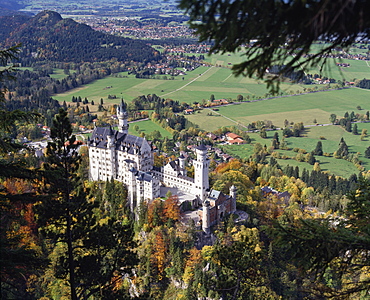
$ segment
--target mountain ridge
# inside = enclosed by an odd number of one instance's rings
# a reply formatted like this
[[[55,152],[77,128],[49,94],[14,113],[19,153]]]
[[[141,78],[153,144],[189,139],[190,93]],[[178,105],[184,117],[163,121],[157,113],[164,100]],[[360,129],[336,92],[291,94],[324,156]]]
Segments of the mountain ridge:
[[[0,17],[0,47],[5,48],[21,43],[22,47],[19,57],[29,61],[43,59],[52,61],[69,62],[74,62],[78,63],[87,61],[91,62],[115,59],[119,61],[124,61],[131,60],[139,62],[145,62],[159,59],[159,53],[149,46],[143,41],[115,36],[93,30],[90,26],[78,23],[71,19],[63,19],[59,13],[49,10],[41,12],[32,18],[23,17],[16,18],[8,16]]]

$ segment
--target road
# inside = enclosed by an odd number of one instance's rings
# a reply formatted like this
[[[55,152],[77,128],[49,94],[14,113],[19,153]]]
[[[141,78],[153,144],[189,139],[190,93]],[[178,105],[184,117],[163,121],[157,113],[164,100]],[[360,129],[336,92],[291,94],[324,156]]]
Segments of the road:
[[[162,95],[159,95],[159,97],[163,97],[171,94],[180,90],[181,90],[192,83],[197,80],[203,76],[213,68],[215,67],[213,66],[211,66],[211,67],[197,77],[192,80],[189,82],[185,84],[181,87],[175,90]]]

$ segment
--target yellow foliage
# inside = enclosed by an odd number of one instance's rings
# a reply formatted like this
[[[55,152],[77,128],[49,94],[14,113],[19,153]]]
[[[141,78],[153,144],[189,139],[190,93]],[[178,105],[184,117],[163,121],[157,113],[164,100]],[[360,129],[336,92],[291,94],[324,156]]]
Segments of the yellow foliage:
[[[209,261],[212,259],[213,250],[213,246],[207,246],[207,245],[203,247],[201,251],[201,254],[204,260]]]

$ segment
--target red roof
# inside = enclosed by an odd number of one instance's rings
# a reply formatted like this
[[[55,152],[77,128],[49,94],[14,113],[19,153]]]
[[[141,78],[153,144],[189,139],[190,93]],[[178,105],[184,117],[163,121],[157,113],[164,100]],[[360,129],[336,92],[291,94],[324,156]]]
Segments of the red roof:
[[[226,134],[227,137],[231,139],[242,138],[240,136],[234,133],[230,132]]]

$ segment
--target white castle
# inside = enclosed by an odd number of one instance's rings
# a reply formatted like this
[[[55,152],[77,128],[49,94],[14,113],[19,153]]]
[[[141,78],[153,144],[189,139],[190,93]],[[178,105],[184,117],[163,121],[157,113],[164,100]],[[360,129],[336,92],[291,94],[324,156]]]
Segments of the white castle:
[[[186,159],[182,155],[177,159],[160,168],[154,167],[153,150],[146,139],[128,134],[128,127],[126,106],[123,100],[117,109],[118,125],[118,131],[108,127],[96,127],[88,142],[90,167],[90,179],[96,181],[102,180],[106,181],[112,178],[125,184],[128,191],[128,203],[132,212],[135,212],[141,201],[147,202],[159,197],[164,187],[171,188],[178,192],[186,195],[193,208],[200,207],[200,217],[204,231],[208,233],[210,226],[218,222],[225,214],[236,211],[236,191],[234,185],[230,189],[230,195],[226,196],[220,192],[209,189],[209,160],[207,156],[207,148],[203,145],[196,147],[196,159],[192,161],[194,168],[194,178],[188,177],[186,169]]]

